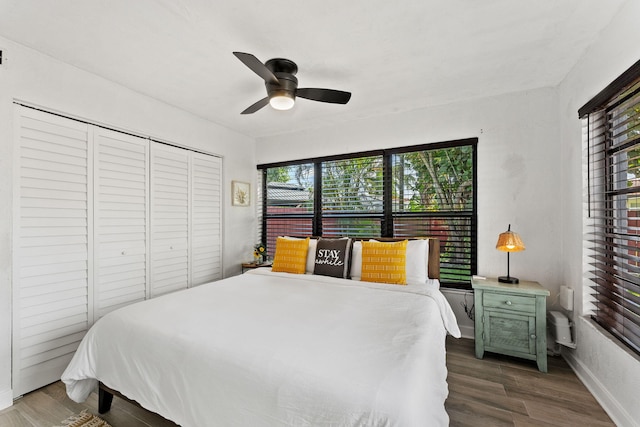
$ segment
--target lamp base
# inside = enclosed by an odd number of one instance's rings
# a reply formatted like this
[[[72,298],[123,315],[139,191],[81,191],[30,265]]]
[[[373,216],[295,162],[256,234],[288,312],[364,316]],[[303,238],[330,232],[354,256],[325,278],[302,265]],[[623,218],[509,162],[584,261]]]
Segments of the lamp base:
[[[498,276],[498,281],[502,283],[518,284],[519,283],[519,279],[514,277],[508,276],[500,276],[499,278]]]

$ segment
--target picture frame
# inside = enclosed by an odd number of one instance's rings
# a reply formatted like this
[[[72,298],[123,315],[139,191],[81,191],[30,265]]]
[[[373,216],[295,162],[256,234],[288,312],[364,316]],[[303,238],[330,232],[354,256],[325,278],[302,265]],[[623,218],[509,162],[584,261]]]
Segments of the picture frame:
[[[249,206],[251,201],[250,183],[238,181],[233,180],[232,183],[232,206]]]

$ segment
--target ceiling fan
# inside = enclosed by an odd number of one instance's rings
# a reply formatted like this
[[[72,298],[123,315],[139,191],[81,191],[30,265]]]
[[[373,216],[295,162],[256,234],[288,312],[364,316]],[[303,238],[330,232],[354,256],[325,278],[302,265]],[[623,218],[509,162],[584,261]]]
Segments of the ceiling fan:
[[[269,104],[276,110],[287,110],[293,107],[296,96],[315,101],[340,104],[346,104],[352,96],[350,92],[329,89],[315,88],[297,88],[298,81],[295,75],[299,69],[293,61],[282,58],[270,59],[264,64],[252,54],[239,52],[232,53],[249,68],[264,80],[268,96],[258,101],[240,113],[243,114],[252,114]]]

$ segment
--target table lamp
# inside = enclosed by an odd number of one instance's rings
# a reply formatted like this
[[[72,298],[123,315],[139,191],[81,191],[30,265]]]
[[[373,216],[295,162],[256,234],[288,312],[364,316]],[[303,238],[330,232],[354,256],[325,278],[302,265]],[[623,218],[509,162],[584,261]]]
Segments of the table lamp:
[[[510,231],[510,223],[508,229],[508,230],[500,234],[496,245],[496,249],[507,252],[507,276],[501,276],[498,278],[499,282],[515,284],[519,283],[519,278],[511,277],[509,271],[509,253],[523,251],[525,247],[520,237],[517,233]]]

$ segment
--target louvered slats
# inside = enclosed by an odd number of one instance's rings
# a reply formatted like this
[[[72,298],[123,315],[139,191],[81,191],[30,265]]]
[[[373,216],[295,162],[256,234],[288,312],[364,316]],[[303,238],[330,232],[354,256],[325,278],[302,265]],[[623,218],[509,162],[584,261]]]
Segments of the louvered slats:
[[[221,160],[215,157],[192,153],[191,228],[191,285],[198,285],[222,278],[221,259]]]
[[[91,209],[88,186],[88,126],[82,123],[32,110],[18,107],[19,132],[19,187],[18,212],[16,217],[15,270],[15,282],[20,285],[14,291],[14,326],[13,371],[14,395],[18,395],[58,379],[62,371],[69,361],[91,321],[89,286],[89,261],[91,254],[88,230]]]
[[[189,157],[188,152],[174,147],[158,144],[153,144],[151,154],[151,219],[152,223],[151,242],[151,296],[155,296],[185,288],[189,285],[188,238],[189,212]]]
[[[17,136],[14,245],[13,390],[16,397],[59,379],[82,338],[93,322],[114,309],[157,295],[222,278],[221,223],[221,159],[16,105]]]
[[[610,94],[607,102],[588,112],[583,128],[583,137],[586,142],[587,171],[588,181],[586,202],[589,219],[585,240],[588,244],[586,251],[588,262],[587,276],[592,282],[593,294],[588,298],[593,307],[593,318],[601,325],[638,354],[640,353],[640,75],[637,67],[634,83],[618,92]]]
[[[147,167],[148,159],[148,140],[105,129],[99,128],[94,135],[95,155],[95,240],[96,254],[95,277],[97,317],[101,317],[110,311],[133,302],[144,300],[146,296],[147,266],[147,257],[146,242],[148,231],[147,213],[148,209],[147,193],[148,179]]]

